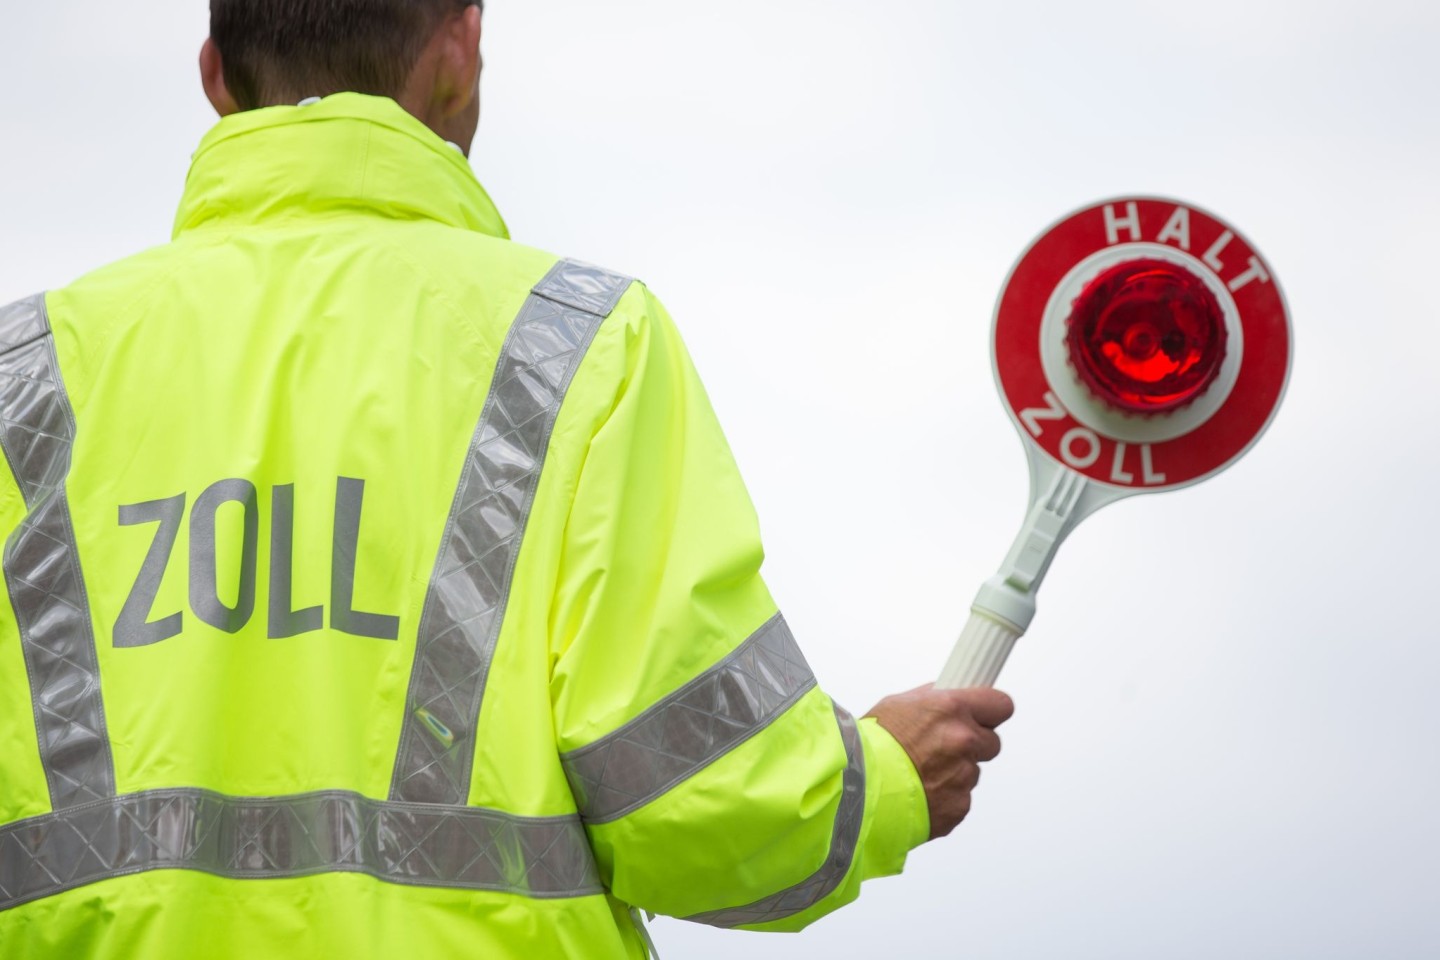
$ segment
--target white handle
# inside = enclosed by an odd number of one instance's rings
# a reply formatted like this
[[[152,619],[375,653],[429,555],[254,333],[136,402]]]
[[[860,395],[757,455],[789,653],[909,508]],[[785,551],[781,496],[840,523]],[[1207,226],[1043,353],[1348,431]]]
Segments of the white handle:
[[[1032,501],[1026,519],[999,572],[984,582],[978,591],[969,618],[935,686],[943,690],[993,686],[1016,641],[1032,621],[1036,609],[1035,595],[1062,540],[1080,519],[1107,501],[1102,494],[1087,502],[1082,499],[1090,486],[1084,476],[1046,460],[1027,445],[1032,477]]]
[[[973,610],[936,684],[938,689],[955,689],[993,686],[1016,641],[1023,633],[1009,624],[978,610]]]

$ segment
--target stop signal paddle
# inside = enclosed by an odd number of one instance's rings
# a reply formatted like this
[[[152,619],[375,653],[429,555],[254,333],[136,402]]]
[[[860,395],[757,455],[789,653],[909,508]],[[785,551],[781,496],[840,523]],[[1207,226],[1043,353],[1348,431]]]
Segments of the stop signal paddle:
[[[1197,483],[1226,469],[1246,453],[1269,425],[1282,399],[1291,361],[1291,331],[1284,298],[1273,272],[1252,244],[1235,227],[1192,205],[1155,197],[1123,197],[1098,203],[1063,218],[1035,239],[1010,272],[997,301],[992,342],[994,373],[1003,401],[1022,438],[1030,472],[1030,508],[1001,569],[981,586],[961,636],[936,685],[941,688],[991,686],[1036,612],[1035,595],[1062,540],[1083,520],[1105,505],[1136,494],[1169,491]]]

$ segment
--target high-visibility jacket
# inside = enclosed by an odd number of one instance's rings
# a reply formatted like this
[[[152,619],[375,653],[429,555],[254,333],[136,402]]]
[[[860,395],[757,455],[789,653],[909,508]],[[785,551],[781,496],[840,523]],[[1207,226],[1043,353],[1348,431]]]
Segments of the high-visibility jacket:
[[[631,906],[723,926],[794,930],[855,897],[862,879],[896,872],[928,831],[923,791],[903,749],[871,720],[856,721],[821,692],[762,580],[757,520],[708,401],[665,309],[640,282],[515,244],[463,157],[391,101],[344,93],[310,106],[258,110],[223,119],[197,150],[172,242],[0,311],[0,513],[9,604],[0,616],[0,954],[7,958],[380,957],[639,957],[644,951]]]

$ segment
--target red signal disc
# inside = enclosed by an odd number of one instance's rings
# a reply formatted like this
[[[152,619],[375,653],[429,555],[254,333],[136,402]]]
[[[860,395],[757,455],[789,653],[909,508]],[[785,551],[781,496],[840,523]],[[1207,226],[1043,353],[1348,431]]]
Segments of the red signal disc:
[[[1226,329],[1222,307],[1202,280],[1182,267],[1155,259],[1138,259],[1111,266],[1086,285],[1072,307],[1067,322],[1067,346],[1073,368],[1094,396],[1118,409],[1143,415],[1165,413],[1189,403],[1216,379],[1225,353]]]
[[[1232,463],[1264,432],[1283,395],[1291,356],[1289,322],[1282,292],[1269,266],[1238,230],[1193,205],[1152,197],[1123,197],[1092,205],[1059,221],[1030,245],[1013,269],[998,299],[993,336],[995,371],[1002,396],[1023,435],[1053,459],[1095,481],[1125,488],[1168,489],[1202,480]],[[1043,362],[1042,326],[1063,281],[1068,284],[1065,335],[1073,384],[1052,382],[1057,365]],[[1091,260],[1099,271],[1075,294],[1073,270]],[[1223,385],[1214,384],[1223,364],[1228,367]]]

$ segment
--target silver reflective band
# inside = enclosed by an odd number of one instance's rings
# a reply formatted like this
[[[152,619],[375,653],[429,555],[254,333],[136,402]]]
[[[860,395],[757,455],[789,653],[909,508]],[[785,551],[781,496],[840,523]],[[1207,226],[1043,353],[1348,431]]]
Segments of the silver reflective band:
[[[663,794],[765,728],[815,685],[814,677],[783,617],[778,613],[729,656],[622,727],[589,745],[563,755],[562,762],[582,817],[589,823],[603,823],[623,816]]]
[[[796,885],[747,905],[704,913],[684,918],[689,921],[727,928],[753,924],[761,924],[790,917],[814,906],[837,889],[848,873],[853,861],[863,820],[866,792],[863,747],[853,716],[838,706],[834,708],[847,755],[847,765],[842,778],[842,792],[834,823],[830,848],[826,858],[816,871]]]
[[[578,897],[603,892],[583,828],[577,817],[523,818],[477,808],[395,804],[337,791],[276,798],[236,798],[199,790],[175,789],[128,795],[0,826],[0,910],[103,880],[161,868],[192,870],[233,879],[293,878],[332,872],[359,872],[391,883],[506,892],[538,898]]]
[[[509,595],[514,568],[555,421],[572,377],[599,327],[632,283],[632,279],[571,261],[562,261],[549,271],[525,301],[504,344],[462,474],[423,609],[390,796],[394,801],[463,804],[469,792],[475,728],[490,666]]]
[[[576,260],[561,260],[532,289],[532,295],[547,299],[559,305],[603,319],[613,311],[633,281],[630,277],[615,273]],[[523,358],[523,349],[519,355]]]
[[[38,294],[0,309],[0,443],[27,505],[32,507],[52,492],[68,470],[74,433],[72,420],[58,378],[43,294]]]
[[[61,380],[43,294],[0,309],[0,444],[29,510],[4,545],[3,569],[29,676],[39,751],[46,775],[52,807],[59,809],[115,795],[114,771],[105,723],[91,619],[65,488],[75,433],[74,418]]]

